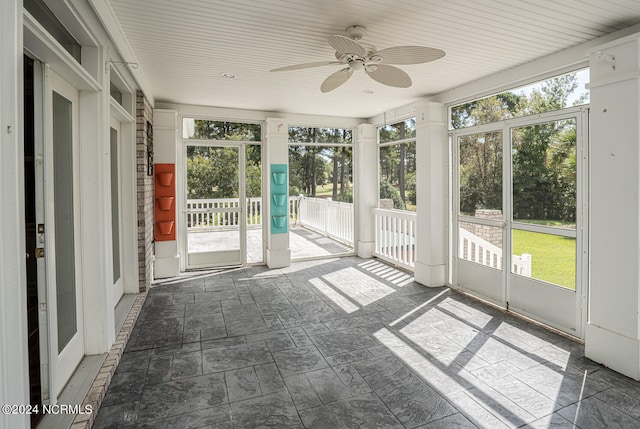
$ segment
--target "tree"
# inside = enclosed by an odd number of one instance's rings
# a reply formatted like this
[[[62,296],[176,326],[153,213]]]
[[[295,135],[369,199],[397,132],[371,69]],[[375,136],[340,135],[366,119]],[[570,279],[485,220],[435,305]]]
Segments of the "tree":
[[[405,203],[402,199],[398,190],[387,181],[380,181],[380,199],[390,199],[393,201],[394,209],[404,210],[406,207]]]
[[[380,198],[388,198],[388,196],[383,196],[383,192],[387,192],[385,184],[383,189],[382,183],[385,182],[396,189],[404,209],[411,198],[408,194],[408,179],[415,171],[415,141],[410,141],[416,137],[415,130],[415,118],[409,119],[385,126],[379,129],[379,142],[386,145],[380,147],[379,151],[380,191]],[[412,198],[415,202],[415,189]],[[391,193],[395,196],[395,191]],[[393,205],[398,208],[398,204]]]
[[[220,147],[188,146],[187,151],[187,190],[189,199],[232,198],[238,198],[238,152],[237,148]]]
[[[230,198],[238,198],[239,178],[239,153],[236,147],[210,146],[187,146],[187,190],[189,199]],[[259,141],[261,137],[261,126],[257,124],[237,123],[195,119],[194,124],[194,132],[191,139],[237,141]],[[261,146],[252,144],[243,146],[246,150],[246,196],[261,196]]]
[[[302,193],[313,198],[318,196],[318,187],[331,183],[331,198],[335,200],[352,201],[352,195],[349,188],[351,177],[351,148],[343,146],[331,146],[326,144],[351,142],[351,130],[324,128],[290,127],[289,132],[289,141],[296,144],[289,147],[290,194],[295,195]]]

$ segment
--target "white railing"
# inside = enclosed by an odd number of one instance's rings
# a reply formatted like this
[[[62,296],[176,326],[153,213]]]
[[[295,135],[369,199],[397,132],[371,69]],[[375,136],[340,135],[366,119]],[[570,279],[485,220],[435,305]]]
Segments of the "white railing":
[[[289,224],[298,224],[300,216],[299,207],[300,197],[294,196],[289,196]]]
[[[502,249],[470,232],[463,228],[459,228],[458,241],[459,257],[466,260],[494,268],[502,269]],[[520,256],[516,255],[512,255],[512,272],[524,276],[531,277],[532,254],[523,254]]]
[[[229,199],[191,199],[187,201],[187,221],[189,230],[210,230],[223,228],[227,226],[237,226],[238,221],[237,216],[231,216],[237,211],[239,200],[231,198]],[[260,197],[247,199],[247,225],[250,227],[257,227],[261,225],[261,207],[262,201]],[[296,224],[300,223],[300,201],[302,197],[292,196],[289,199],[289,220],[291,224]]]
[[[353,216],[354,212],[352,203],[332,201],[328,199],[305,197],[299,197],[297,217],[297,224],[301,225],[341,242],[353,246]]]
[[[228,199],[191,199],[187,200],[187,227],[189,232],[208,231],[227,229],[235,229],[239,224],[240,219],[239,206],[239,199],[230,198]],[[247,227],[259,227],[261,224],[261,210],[262,198],[247,198],[246,217]]]
[[[413,271],[415,268],[415,247],[416,225],[417,218],[416,213],[396,210],[390,210],[375,208],[373,212],[375,220],[375,244],[374,255],[379,258]]]

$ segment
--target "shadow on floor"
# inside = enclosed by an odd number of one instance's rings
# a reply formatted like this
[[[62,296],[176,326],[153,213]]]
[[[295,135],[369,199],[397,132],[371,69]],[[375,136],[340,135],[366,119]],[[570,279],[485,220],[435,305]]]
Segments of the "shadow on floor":
[[[608,427],[640,427],[640,384],[587,360],[582,345],[446,288],[426,288],[415,283],[410,275],[374,259],[347,258],[294,263],[286,269],[269,270],[265,267],[242,268],[159,286],[152,287],[96,420],[94,428],[256,428],[401,428]]]

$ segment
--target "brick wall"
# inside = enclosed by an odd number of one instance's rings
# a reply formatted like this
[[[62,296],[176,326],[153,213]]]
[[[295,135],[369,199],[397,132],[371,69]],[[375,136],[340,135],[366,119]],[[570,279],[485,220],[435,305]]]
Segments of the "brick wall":
[[[148,168],[147,151],[152,133],[148,127],[153,121],[153,109],[141,91],[137,91],[136,98],[136,143],[137,165],[137,208],[138,242],[139,280],[140,292],[147,290],[153,278],[152,267],[153,248],[154,202],[153,198],[154,192],[154,183],[153,176],[147,174]]]

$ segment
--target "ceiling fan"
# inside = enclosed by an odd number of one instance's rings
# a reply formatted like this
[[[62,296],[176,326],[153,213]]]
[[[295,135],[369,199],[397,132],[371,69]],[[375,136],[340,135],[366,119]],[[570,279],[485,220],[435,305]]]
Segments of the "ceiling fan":
[[[331,35],[327,40],[329,45],[334,48],[337,61],[326,61],[298,64],[271,70],[271,72],[278,72],[310,68],[331,65],[344,65],[348,66],[330,75],[320,86],[323,93],[330,92],[346,82],[351,77],[355,71],[363,70],[369,77],[384,85],[401,88],[408,88],[413,84],[408,74],[399,68],[395,67],[389,64],[399,65],[418,64],[436,60],[444,56],[446,52],[434,48],[419,46],[400,46],[383,49],[378,51],[373,45],[360,41],[366,32],[366,26],[354,25],[346,28],[345,32],[346,36],[340,35]]]

